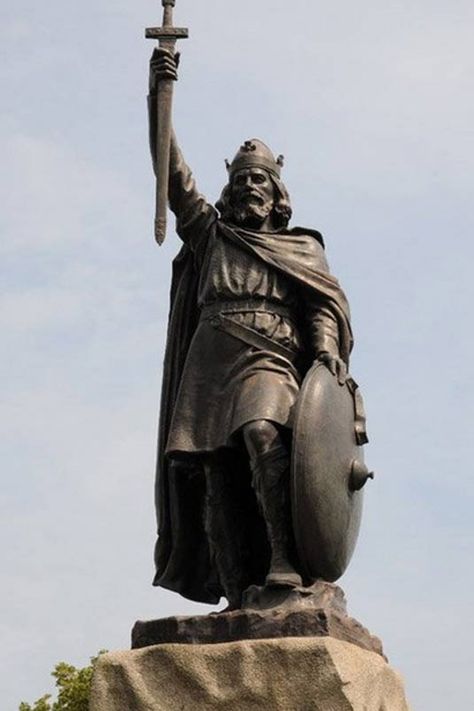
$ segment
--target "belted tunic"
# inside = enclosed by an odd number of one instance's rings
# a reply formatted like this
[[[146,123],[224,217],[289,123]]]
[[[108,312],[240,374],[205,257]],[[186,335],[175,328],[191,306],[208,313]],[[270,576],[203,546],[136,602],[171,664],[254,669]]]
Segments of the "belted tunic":
[[[198,275],[197,302],[201,315],[187,354],[166,445],[166,454],[173,455],[207,452],[233,446],[243,425],[254,420],[265,419],[291,429],[294,406],[297,400],[302,373],[298,366],[298,354],[308,347],[313,357],[323,351],[339,354],[339,337],[337,320],[321,299],[287,276],[228,239],[216,226],[218,219],[216,211],[198,192],[193,178],[178,149],[174,145],[170,186],[170,204],[177,217],[177,232],[193,254],[195,269]],[[259,238],[274,245],[276,249],[293,241],[295,249],[305,249],[320,270],[329,271],[322,246],[315,235],[274,233],[258,233]],[[263,335],[261,342],[247,338],[246,331]],[[238,330],[225,327],[230,321],[245,327]],[[221,313],[225,319],[215,319]]]

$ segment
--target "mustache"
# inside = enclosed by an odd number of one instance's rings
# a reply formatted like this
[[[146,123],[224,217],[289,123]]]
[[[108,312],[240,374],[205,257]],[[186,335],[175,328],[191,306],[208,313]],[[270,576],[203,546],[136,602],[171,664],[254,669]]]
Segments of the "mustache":
[[[233,216],[237,223],[240,223],[250,218],[254,220],[256,219],[261,221],[269,215],[272,211],[272,206],[266,202],[259,203],[253,202],[248,203],[244,202],[241,202],[233,207]]]
[[[258,202],[258,203],[262,205],[265,203],[265,199],[260,192],[254,189],[250,188],[243,191],[239,197],[239,202],[245,201],[251,198]]]

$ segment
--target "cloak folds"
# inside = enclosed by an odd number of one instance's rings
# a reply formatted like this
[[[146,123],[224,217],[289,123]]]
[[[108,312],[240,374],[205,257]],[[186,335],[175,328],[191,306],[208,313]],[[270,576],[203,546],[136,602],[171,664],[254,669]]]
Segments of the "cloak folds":
[[[203,522],[205,488],[204,477],[188,463],[170,460],[164,456],[170,425],[181,377],[189,347],[200,316],[197,300],[199,274],[195,266],[193,252],[184,245],[173,264],[168,333],[163,372],[155,496],[158,522],[158,539],[155,550],[156,575],[153,584],[175,591],[187,598],[204,603],[217,604],[223,593],[213,566]],[[228,240],[285,275],[300,288],[304,287],[317,296],[331,310],[338,324],[341,357],[348,363],[353,343],[348,302],[336,279],[326,272],[323,265],[323,242],[320,233],[307,229],[295,228],[270,235],[235,228],[217,220],[212,227],[218,237]],[[307,249],[308,239],[317,240],[321,246],[321,265],[315,261],[314,250]]]

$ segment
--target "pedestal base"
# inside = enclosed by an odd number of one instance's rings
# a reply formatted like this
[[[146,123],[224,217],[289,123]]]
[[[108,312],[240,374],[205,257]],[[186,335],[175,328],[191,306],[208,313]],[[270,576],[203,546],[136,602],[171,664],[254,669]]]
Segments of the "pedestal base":
[[[132,648],[137,649],[160,644],[180,643],[185,644],[206,644],[248,640],[292,637],[332,637],[358,646],[368,651],[375,652],[383,656],[381,641],[347,613],[345,596],[341,588],[334,584],[320,581],[310,587],[294,588],[270,588],[251,586],[244,595],[243,609],[215,614],[187,617],[174,617],[136,622],[132,632]]]
[[[409,711],[401,679],[379,654],[366,651],[355,645],[331,638],[286,638],[279,639],[251,640],[207,645],[163,644],[138,650],[106,654],[100,658],[93,678],[90,711],[213,711],[335,711]]]

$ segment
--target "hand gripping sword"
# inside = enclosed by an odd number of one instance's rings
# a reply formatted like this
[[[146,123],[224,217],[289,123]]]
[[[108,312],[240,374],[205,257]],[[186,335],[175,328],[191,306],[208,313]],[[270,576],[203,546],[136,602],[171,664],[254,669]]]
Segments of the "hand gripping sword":
[[[172,120],[173,80],[165,79],[158,82],[157,111],[157,140],[156,181],[155,232],[155,239],[161,246],[166,235],[170,150]],[[173,27],[173,10],[176,0],[161,0],[164,8],[162,27],[146,28],[145,37],[159,40],[159,47],[174,53],[177,40],[188,37],[188,29]]]

